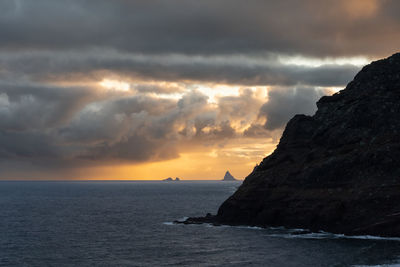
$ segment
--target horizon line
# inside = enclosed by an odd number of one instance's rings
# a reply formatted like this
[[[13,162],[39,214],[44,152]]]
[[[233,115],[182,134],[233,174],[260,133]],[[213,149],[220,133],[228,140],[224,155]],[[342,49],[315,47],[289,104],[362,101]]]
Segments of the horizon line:
[[[195,181],[222,181],[226,182],[225,180],[221,179],[181,179],[178,181],[172,180],[174,181],[169,181],[157,179],[0,179],[0,182],[18,182],[16,181],[24,182],[22,181],[30,182],[28,181],[37,182],[90,182],[132,182],[136,181],[141,182],[147,182],[145,181],[152,182],[174,182]],[[244,179],[235,179],[235,181],[244,181]]]

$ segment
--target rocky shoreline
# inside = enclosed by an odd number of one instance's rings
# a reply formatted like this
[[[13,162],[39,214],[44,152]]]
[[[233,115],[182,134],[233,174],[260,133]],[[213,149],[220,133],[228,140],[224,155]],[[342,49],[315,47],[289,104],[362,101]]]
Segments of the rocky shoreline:
[[[181,223],[192,224],[204,223],[268,227],[283,226],[289,228],[299,228],[352,235],[400,236],[400,54],[396,54],[386,59],[376,61],[364,67],[347,86],[345,89],[331,96],[324,96],[317,102],[318,110],[314,116],[297,115],[289,121],[276,150],[262,161],[244,181],[237,191],[221,205],[216,215],[209,214],[204,217],[190,218]]]

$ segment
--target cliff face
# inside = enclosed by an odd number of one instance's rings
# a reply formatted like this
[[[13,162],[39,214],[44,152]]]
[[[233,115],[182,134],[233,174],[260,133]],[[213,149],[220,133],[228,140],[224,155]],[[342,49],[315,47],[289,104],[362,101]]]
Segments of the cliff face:
[[[216,216],[208,220],[219,223],[267,226],[282,226],[349,234],[370,234],[388,236],[400,236],[400,53],[386,59],[377,61],[364,67],[348,85],[345,89],[331,96],[322,97],[317,104],[318,110],[314,116],[297,115],[289,121],[278,146],[272,154],[264,159],[244,181],[238,190],[222,204]]]

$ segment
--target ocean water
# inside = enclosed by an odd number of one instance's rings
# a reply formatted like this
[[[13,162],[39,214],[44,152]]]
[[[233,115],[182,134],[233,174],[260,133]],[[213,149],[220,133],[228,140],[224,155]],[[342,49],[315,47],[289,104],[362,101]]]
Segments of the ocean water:
[[[296,231],[282,228],[262,229],[258,228],[200,225],[175,225],[172,221],[188,216],[199,216],[210,212],[215,213],[219,205],[239,186],[240,182],[183,182],[0,182],[0,266],[280,266],[400,266],[400,239],[390,239],[363,236],[351,238],[327,233],[309,234],[300,234]]]

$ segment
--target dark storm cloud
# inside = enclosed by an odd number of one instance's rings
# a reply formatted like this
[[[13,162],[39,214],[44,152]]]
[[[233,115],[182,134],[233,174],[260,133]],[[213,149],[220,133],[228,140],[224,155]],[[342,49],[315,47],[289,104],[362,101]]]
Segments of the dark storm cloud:
[[[166,134],[170,132],[174,121],[162,123],[163,118],[162,114],[171,114],[167,111],[176,106],[173,102],[140,97],[126,98],[117,100],[95,101],[100,99],[93,98],[90,103],[86,102],[87,94],[76,94],[73,88],[54,88],[47,90],[37,90],[31,88],[31,91],[11,90],[0,95],[2,100],[0,111],[2,116],[0,142],[3,156],[11,156],[20,160],[28,159],[47,158],[61,161],[72,158],[93,159],[103,159],[108,158],[116,160],[126,159],[132,161],[141,161],[149,159],[158,159],[176,156],[170,148],[167,152],[163,147],[168,141]]]
[[[46,87],[22,85],[9,85],[1,84],[0,95],[0,155],[1,161],[25,161],[41,167],[50,163],[61,168],[67,168],[95,164],[92,162],[139,162],[164,160],[179,157],[179,142],[199,143],[209,143],[234,137],[237,133],[230,123],[229,119],[249,120],[248,114],[227,110],[227,101],[242,106],[260,103],[248,90],[236,97],[222,99],[221,107],[208,103],[208,97],[198,91],[189,91],[177,100],[138,95],[108,98],[98,94],[94,88],[56,87]],[[207,132],[202,131],[206,127],[210,127]]]
[[[32,131],[16,132],[0,130],[0,159],[12,159],[47,158],[58,157],[61,155],[56,147],[56,140],[51,136],[47,134],[40,131]]]
[[[217,54],[271,52],[325,56],[370,55],[379,56],[390,54],[399,48],[399,13],[400,7],[398,1],[356,0],[323,1],[311,0],[264,1],[258,0],[251,1],[229,0],[214,1],[210,0],[199,1],[161,0],[149,1],[103,0],[89,1],[67,0],[58,1],[46,0],[29,1],[25,0],[2,0],[0,8],[0,47],[12,49],[61,49],[103,47],[111,47],[120,50],[143,53]]]
[[[0,129],[14,131],[23,131],[29,129],[43,130],[47,128],[51,128],[66,122],[90,102],[97,98],[96,93],[88,88],[78,87],[54,87],[43,85],[21,84],[16,84],[0,83]]]
[[[0,54],[0,58],[4,59],[0,63],[4,73],[4,78],[13,79],[16,75],[29,77],[36,80],[63,80],[71,78],[100,80],[107,73],[122,75],[131,79],[142,79],[168,81],[191,80],[203,82],[212,82],[249,85],[291,85],[302,84],[320,86],[343,86],[353,77],[360,68],[359,66],[349,65],[325,64],[318,66],[307,66],[283,64],[275,55],[267,55],[263,58],[245,57],[193,57],[180,55],[152,56],[121,54],[109,51],[101,51],[85,53],[71,52],[61,54],[52,52],[35,54],[29,53],[22,54],[12,53]],[[178,88],[139,86],[138,90],[143,91],[164,93],[180,91]]]
[[[276,88],[268,93],[269,98],[268,101],[261,107],[259,115],[267,119],[265,126],[266,130],[273,130],[284,127],[290,118],[297,114],[302,114],[311,115],[317,110],[316,101],[327,93],[318,89],[306,87],[298,87],[294,88]]]
[[[249,137],[264,138],[269,137],[271,136],[271,132],[266,129],[265,125],[254,123],[243,132],[244,136]]]

